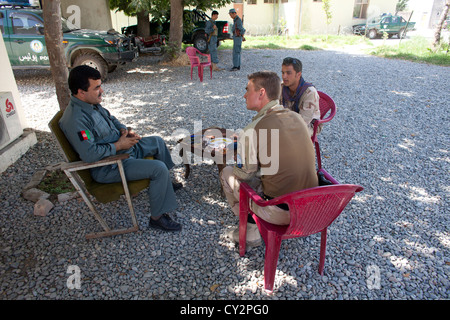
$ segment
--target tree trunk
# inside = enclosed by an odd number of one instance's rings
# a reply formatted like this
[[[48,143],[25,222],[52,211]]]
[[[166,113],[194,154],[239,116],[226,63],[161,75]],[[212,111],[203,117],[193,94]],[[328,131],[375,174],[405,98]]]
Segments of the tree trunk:
[[[146,37],[150,36],[150,27],[149,14],[147,11],[143,10],[138,12],[137,13],[137,35],[142,37]]]
[[[169,43],[168,44],[171,49],[170,51],[173,52],[173,59],[177,57],[180,54],[183,35],[183,18],[184,0],[170,0],[171,14],[170,19]]]
[[[44,22],[44,34],[53,80],[55,84],[57,99],[61,110],[64,110],[68,105],[70,98],[70,93],[68,85],[68,69],[64,51],[61,16],[60,0],[42,0],[42,6]]]
[[[443,11],[441,15],[441,17],[436,27],[434,37],[433,47],[433,51],[436,51],[438,48],[440,43],[441,35],[441,31],[445,20],[449,10],[450,4],[450,0],[447,0],[444,6]]]

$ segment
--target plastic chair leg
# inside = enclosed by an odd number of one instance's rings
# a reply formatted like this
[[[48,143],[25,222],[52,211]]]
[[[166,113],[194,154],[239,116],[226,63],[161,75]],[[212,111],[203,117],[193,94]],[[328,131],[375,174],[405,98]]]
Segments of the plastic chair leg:
[[[193,66],[191,66],[191,73],[190,71],[191,81],[193,77]]]
[[[198,66],[198,75],[201,83],[203,80],[203,68],[202,66]]]
[[[239,209],[239,249],[240,255],[241,257],[245,255],[246,249],[246,241],[247,225],[249,210],[249,201],[245,193],[241,192],[239,198],[239,204],[240,208]]]
[[[276,234],[272,232],[268,232],[265,255],[264,278],[265,290],[269,292],[273,291],[275,275],[276,275],[276,270],[282,241],[281,237]]]
[[[319,171],[322,167],[321,160],[321,157],[319,144],[316,140],[315,145],[316,155],[317,159],[318,169]]]
[[[326,253],[326,249],[327,233],[327,228],[325,228],[321,233],[321,242],[320,253],[319,270],[319,274],[322,275],[323,275],[324,266]]]

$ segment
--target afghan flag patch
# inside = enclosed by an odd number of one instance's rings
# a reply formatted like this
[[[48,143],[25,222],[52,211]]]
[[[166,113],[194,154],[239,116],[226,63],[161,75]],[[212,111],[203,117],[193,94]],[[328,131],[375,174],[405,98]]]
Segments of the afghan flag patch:
[[[91,137],[90,132],[88,130],[84,130],[79,132],[78,133],[80,140],[80,141],[89,140]]]

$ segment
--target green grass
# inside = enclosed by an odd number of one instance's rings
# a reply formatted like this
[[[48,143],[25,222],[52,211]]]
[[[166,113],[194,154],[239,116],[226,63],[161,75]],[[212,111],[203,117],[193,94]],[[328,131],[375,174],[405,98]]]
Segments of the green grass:
[[[56,171],[51,171],[47,174],[37,187],[39,189],[48,193],[52,195],[57,194],[76,191],[75,189],[65,174],[65,173],[60,170],[54,170]]]
[[[318,50],[336,47],[342,47],[348,45],[355,45],[368,42],[363,37],[347,36],[343,36],[309,35],[296,35],[294,36],[246,36],[246,40],[243,44],[243,49],[290,49],[313,50]],[[218,49],[231,49],[233,45],[232,40],[225,40]]]
[[[421,37],[415,37],[403,40],[399,45],[390,43],[391,40],[386,40],[385,44],[377,47],[366,37],[350,35],[297,35],[293,36],[246,36],[246,40],[243,44],[243,49],[287,49],[310,50],[329,50],[342,48],[350,46],[356,46],[366,48],[365,52],[369,54],[383,57],[407,60],[445,66],[450,66],[450,54],[447,54],[448,44],[443,44],[437,52],[431,52],[431,41]],[[230,39],[221,43],[220,50],[232,49],[233,43]]]
[[[450,55],[447,51],[449,46],[448,44],[442,44],[435,53],[431,49],[431,42],[423,37],[415,37],[408,41],[403,41],[398,45],[385,45],[375,48],[370,51],[370,54],[388,58],[401,59],[417,62],[421,62],[443,66],[450,66]]]

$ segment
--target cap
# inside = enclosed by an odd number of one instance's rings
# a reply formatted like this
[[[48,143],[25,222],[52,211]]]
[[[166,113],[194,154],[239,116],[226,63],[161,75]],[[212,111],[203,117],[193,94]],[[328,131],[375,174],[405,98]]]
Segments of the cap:
[[[229,13],[236,13],[236,10],[233,8],[229,10]]]

